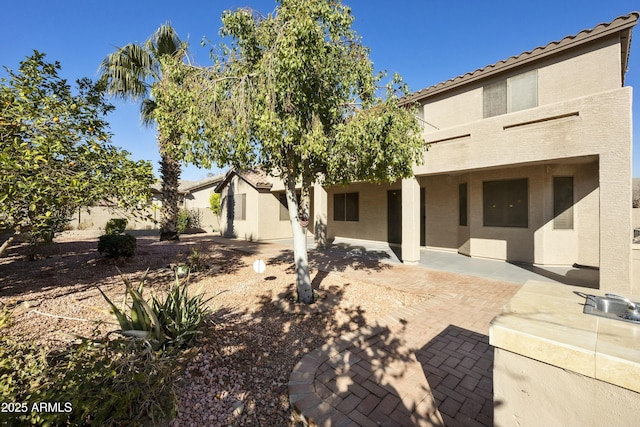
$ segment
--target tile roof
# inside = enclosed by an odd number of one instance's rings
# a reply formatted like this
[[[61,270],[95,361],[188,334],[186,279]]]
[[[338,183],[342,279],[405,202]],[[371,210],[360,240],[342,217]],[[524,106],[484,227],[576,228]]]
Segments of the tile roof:
[[[217,185],[214,189],[214,191],[219,192],[228,182],[235,173],[237,175],[256,189],[261,189],[270,190],[273,185],[272,180],[264,172],[254,169],[244,170],[230,169],[222,180]]]
[[[212,184],[216,184],[224,179],[225,175],[215,175],[217,176],[208,177],[204,179],[196,181],[185,180],[181,180],[179,183],[178,192],[181,194],[187,194],[190,192]],[[162,190],[162,185],[161,180],[151,185],[152,191],[161,192]]]
[[[181,182],[179,187],[180,191],[188,192],[196,190],[214,184],[216,184],[224,179],[225,175],[214,175],[216,176],[211,176],[201,180],[197,181],[185,181]]]
[[[418,101],[442,92],[477,80],[527,63],[545,56],[551,55],[602,37],[627,30],[621,37],[621,57],[623,78],[627,66],[631,36],[631,29],[637,22],[640,16],[639,12],[632,12],[627,15],[621,16],[608,23],[601,23],[591,29],[584,30],[575,35],[566,36],[562,39],[520,54],[448,80],[418,91],[402,99],[401,104]]]

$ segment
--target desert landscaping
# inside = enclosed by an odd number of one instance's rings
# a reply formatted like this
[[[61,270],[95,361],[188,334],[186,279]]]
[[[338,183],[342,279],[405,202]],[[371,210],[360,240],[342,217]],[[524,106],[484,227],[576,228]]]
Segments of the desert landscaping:
[[[99,320],[102,334],[119,328],[105,300],[98,291],[98,287],[118,306],[124,298],[125,289],[120,273],[136,285],[146,276],[144,295],[163,294],[174,280],[174,267],[187,262],[194,251],[199,253],[199,269],[188,278],[190,292],[202,292],[208,297],[216,296],[208,303],[212,312],[194,346],[183,353],[184,365],[175,379],[178,413],[170,425],[297,425],[288,400],[287,383],[293,367],[305,354],[348,331],[354,330],[389,312],[421,302],[422,297],[343,277],[337,272],[329,273],[316,269],[313,252],[311,259],[313,285],[320,299],[312,306],[300,307],[288,300],[293,296],[295,278],[291,253],[284,247],[267,245],[261,254],[251,253],[255,246],[222,242],[211,233],[180,237],[180,242],[159,242],[153,231],[137,235],[137,254],[129,259],[108,259],[96,251],[97,233],[90,231],[66,231],[53,244],[39,247],[35,261],[27,261],[28,245],[14,245],[0,261],[0,285],[3,289],[0,304],[14,308],[11,326],[2,332],[22,340],[34,340],[50,348],[68,345],[80,336],[90,336]],[[380,269],[388,266],[377,261],[347,257],[341,261],[365,268]],[[251,265],[259,258],[263,259],[267,267],[263,274],[257,274]]]

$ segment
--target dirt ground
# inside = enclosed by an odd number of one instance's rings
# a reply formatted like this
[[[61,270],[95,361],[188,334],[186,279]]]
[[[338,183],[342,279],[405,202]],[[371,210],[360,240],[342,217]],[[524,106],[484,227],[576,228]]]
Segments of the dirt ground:
[[[175,279],[172,267],[185,263],[196,249],[200,254],[200,261],[206,268],[189,276],[189,290],[216,297],[210,301],[212,314],[178,382],[179,415],[171,422],[173,426],[204,425],[297,426],[288,404],[287,383],[292,369],[303,355],[347,331],[354,330],[383,315],[421,301],[417,296],[315,269],[315,265],[326,265],[330,256],[310,253],[312,283],[320,296],[319,302],[311,306],[300,307],[286,299],[293,295],[295,279],[292,252],[283,247],[267,246],[260,256],[268,266],[263,275],[256,274],[252,266],[258,255],[239,250],[219,241],[211,234],[183,235],[179,242],[160,242],[155,234],[137,233],[137,251],[134,257],[124,260],[108,259],[97,252],[98,232],[72,231],[63,233],[52,245],[39,247],[36,260],[28,261],[26,245],[13,245],[0,260],[0,304],[18,304],[19,309],[10,328],[2,331],[14,336],[38,341],[50,347],[65,345],[79,335],[89,337],[97,319],[109,322],[102,329],[118,329],[98,286],[118,305],[125,295],[121,274],[137,285],[145,276],[145,296],[166,291]],[[389,268],[375,261],[343,258],[339,262],[355,263],[362,268]]]

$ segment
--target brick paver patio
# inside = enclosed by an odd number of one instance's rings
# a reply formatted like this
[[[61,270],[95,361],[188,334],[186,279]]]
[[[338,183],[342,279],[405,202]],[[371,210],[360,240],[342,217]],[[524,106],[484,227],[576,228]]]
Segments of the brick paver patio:
[[[370,263],[366,258],[335,253],[309,251],[310,263],[318,269],[357,278],[378,285],[397,289],[427,297],[425,301],[381,318],[376,323],[346,334],[305,355],[292,371],[289,381],[289,392],[291,405],[309,425],[332,427],[381,426],[493,426],[493,393],[492,386],[493,350],[489,343],[489,323],[521,286],[517,284],[393,263]],[[266,257],[273,257],[286,251],[285,247],[275,244],[265,245],[235,241],[231,244],[241,250],[259,253]]]
[[[490,321],[517,291],[520,285],[451,273],[441,272],[403,265],[391,265],[387,268],[368,270],[350,267],[349,260],[337,263],[326,263],[328,255],[324,253],[316,264],[320,268],[346,275],[357,275],[357,279],[426,296],[428,300],[379,319],[377,323],[345,335],[306,355],[293,370],[289,383],[290,403],[310,425],[327,426],[489,426],[493,425],[492,373],[493,351],[488,338]]]

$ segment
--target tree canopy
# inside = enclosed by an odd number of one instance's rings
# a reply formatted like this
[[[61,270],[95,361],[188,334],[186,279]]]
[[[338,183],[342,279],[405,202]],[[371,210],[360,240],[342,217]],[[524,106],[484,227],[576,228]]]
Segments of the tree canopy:
[[[29,233],[33,242],[52,239],[55,233],[61,231],[68,222],[71,214],[80,207],[91,206],[103,200],[132,211],[145,207],[150,197],[150,185],[154,180],[150,162],[130,160],[128,152],[111,145],[106,116],[114,107],[105,101],[104,84],[95,83],[86,78],[78,80],[75,93],[67,81],[59,76],[61,64],[45,62],[45,54],[36,51],[22,62],[17,73],[8,69],[9,77],[0,81],[0,228]]]
[[[409,108],[399,106],[399,97],[407,92],[398,75],[381,88],[382,74],[375,74],[368,50],[351,27],[354,19],[350,9],[339,1],[313,0],[281,0],[275,11],[265,16],[248,9],[224,12],[220,34],[230,42],[211,48],[212,66],[195,68],[167,57],[166,70],[171,70],[172,78],[155,88],[154,97],[164,102],[155,112],[159,128],[168,133],[181,135],[180,154],[187,161],[208,167],[212,165],[257,168],[284,181],[287,189],[287,199],[294,236],[299,298],[305,302],[312,300],[304,233],[297,221],[309,216],[309,189],[314,182],[347,183],[355,181],[392,182],[412,175],[413,165],[422,161],[424,146],[414,114]],[[302,185],[300,210],[297,201],[295,185]]]

